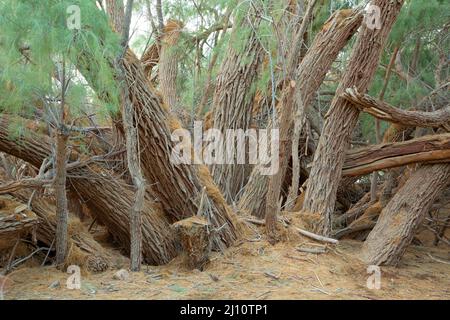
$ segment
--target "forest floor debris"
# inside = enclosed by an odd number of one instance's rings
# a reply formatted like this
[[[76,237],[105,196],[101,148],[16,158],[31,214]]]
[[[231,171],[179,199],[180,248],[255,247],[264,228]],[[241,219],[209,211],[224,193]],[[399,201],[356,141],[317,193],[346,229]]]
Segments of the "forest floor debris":
[[[197,270],[191,271],[182,266],[182,259],[178,258],[164,266],[143,266],[142,272],[130,273],[128,281],[113,280],[113,276],[118,270],[109,270],[99,274],[81,273],[81,290],[68,290],[65,284],[70,275],[59,271],[53,267],[23,267],[14,271],[8,278],[10,282],[4,293],[4,299],[262,299],[435,299],[450,299],[450,268],[446,265],[430,258],[428,254],[441,260],[449,260],[450,255],[446,246],[432,247],[410,246],[398,268],[390,267],[381,267],[381,286],[379,290],[367,288],[367,267],[357,257],[362,242],[351,240],[342,240],[335,249],[323,254],[300,253],[296,249],[297,243],[290,241],[279,243],[273,246],[264,240],[260,242],[244,242],[239,246],[228,249],[224,254],[213,252],[211,261],[202,273]],[[51,283],[59,282],[61,287],[52,288]]]

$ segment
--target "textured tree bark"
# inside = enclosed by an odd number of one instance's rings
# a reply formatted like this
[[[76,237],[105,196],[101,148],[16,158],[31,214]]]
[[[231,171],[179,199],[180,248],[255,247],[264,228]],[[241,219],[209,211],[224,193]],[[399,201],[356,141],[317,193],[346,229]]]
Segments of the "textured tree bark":
[[[106,0],[106,11],[108,16],[110,20],[110,23],[114,31],[118,33],[118,34],[122,34],[123,33],[124,23],[124,5],[123,0]]]
[[[342,176],[358,176],[367,174],[374,171],[395,167],[399,167],[407,164],[425,162],[450,162],[450,134],[443,134],[439,135],[432,135],[397,143],[385,143],[347,151],[345,161],[342,170]]]
[[[131,271],[139,271],[141,266],[142,258],[142,212],[146,191],[146,184],[141,171],[137,129],[133,119],[133,107],[129,99],[128,88],[125,83],[124,78],[123,56],[118,57],[117,70],[119,74],[122,105],[122,120],[125,133],[127,154],[127,165],[135,190],[135,197],[130,212],[130,267]],[[129,30],[132,12],[133,0],[128,0],[126,7],[123,32],[122,37],[122,46],[123,50],[127,50],[128,46]]]
[[[371,29],[363,24],[345,73],[340,83],[327,115],[312,166],[310,177],[307,185],[303,211],[311,214],[315,214],[319,216],[318,231],[326,235],[331,233],[331,215],[334,210],[337,190],[341,176],[342,168],[345,158],[345,150],[349,144],[352,132],[357,122],[359,113],[350,103],[339,96],[346,88],[356,86],[361,93],[366,91],[376,70],[384,45],[393,24],[402,7],[403,1],[392,1],[376,0],[371,3],[380,8],[380,15],[381,29]]]
[[[394,107],[385,102],[373,98],[366,94],[360,94],[357,90],[348,88],[341,96],[363,112],[365,112],[379,119],[400,124],[404,126],[421,127],[438,127],[450,122],[450,106],[432,112],[414,111],[406,110]]]
[[[0,234],[3,240],[6,237],[10,237],[11,235],[15,235],[27,232],[38,224],[39,220],[35,214],[31,212],[27,212],[19,216],[13,212],[7,214],[3,212],[0,215]]]
[[[85,228],[77,218],[71,216],[68,221],[68,247],[71,248],[66,259],[66,264],[76,264],[91,272],[101,272],[106,270],[111,267],[115,267],[111,254],[102,247]],[[54,242],[57,222],[55,213],[56,209],[52,203],[42,195],[36,194],[32,199],[30,205],[33,213],[37,216],[39,224],[36,230],[36,239],[46,245],[50,248]],[[19,200],[23,203],[29,202],[31,193],[26,191],[16,191],[11,193],[13,197]]]
[[[294,102],[294,93],[297,77],[294,78],[297,59],[303,45],[303,40],[306,30],[310,23],[316,0],[313,0],[309,2],[300,27],[295,37],[292,45],[293,47],[288,56],[287,65],[287,74],[281,102],[281,114],[279,120],[280,139],[279,170],[269,178],[266,203],[267,203],[265,215],[266,231],[270,242],[276,242],[278,237],[276,226],[279,208],[281,187],[289,160],[288,152],[289,154],[290,141],[289,137],[291,129],[292,115],[299,113],[297,120],[301,123],[297,123],[295,128],[298,132],[302,132],[302,127],[304,120],[304,110],[305,106],[302,99],[295,107]],[[294,156],[298,157],[298,154]]]
[[[213,99],[212,106],[214,129],[218,129],[224,136],[228,129],[236,130],[241,128],[244,132],[249,128],[251,119],[253,98],[252,88],[262,62],[264,52],[256,31],[262,19],[262,14],[255,11],[255,16],[250,23],[245,17],[234,25],[228,49],[216,80],[216,84]],[[239,191],[244,187],[251,169],[250,164],[238,164],[238,155],[234,154],[233,160],[234,164],[214,164],[210,166],[211,174],[215,182],[223,193],[226,200],[230,203],[234,201]],[[249,35],[242,48],[236,49],[236,43],[244,30],[250,30]]]
[[[450,164],[437,164],[435,165],[425,165],[421,167],[409,178],[405,184],[394,196],[385,208],[383,209],[376,225],[367,238],[362,249],[362,257],[368,264],[377,265],[397,265],[404,253],[408,245],[411,243],[414,233],[436,198],[448,184],[450,181]]]
[[[326,74],[339,53],[359,27],[362,20],[362,15],[360,11],[352,11],[344,13],[340,11],[333,13],[328,22],[316,36],[314,40],[302,61],[297,71],[298,75],[296,78],[296,89],[300,94],[301,100],[305,106],[310,104],[314,95],[319,88]],[[266,210],[266,198],[268,181],[268,177],[260,174],[257,167],[252,172],[241,197],[238,204],[238,208],[260,218],[264,217]]]
[[[55,166],[55,181],[54,179],[56,202],[57,217],[56,238],[56,264],[61,265],[64,263],[67,251],[67,239],[68,217],[68,209],[66,191],[66,148],[68,137],[67,133],[63,132],[64,129],[58,129],[55,135],[56,143]]]
[[[61,98],[58,123],[54,138],[56,143],[54,158],[55,174],[54,183],[55,189],[56,205],[57,221],[55,246],[56,248],[56,265],[61,266],[64,262],[67,254],[68,226],[68,207],[66,189],[67,174],[66,170],[67,158],[67,151],[68,131],[65,125],[65,114],[70,112],[65,105],[66,76],[65,71],[65,61],[63,56],[62,67],[62,74],[60,78],[61,86]]]
[[[172,155],[172,148],[173,144],[171,136],[172,130],[182,128],[177,120],[171,115],[154,90],[145,79],[141,63],[129,49],[124,59],[125,75],[130,97],[134,108],[135,122],[138,126],[139,142],[141,150],[141,164],[143,173],[149,184],[153,195],[157,198],[168,215],[174,220],[180,220],[197,214],[202,188],[206,187],[207,200],[202,214],[214,228],[221,228],[214,240],[215,248],[219,249],[232,244],[236,238],[237,234],[235,215],[227,205],[222,195],[212,180],[207,168],[201,165],[177,164]]]
[[[164,103],[166,103],[170,110],[176,110],[179,106],[179,100],[180,98],[177,91],[177,79],[179,59],[180,54],[177,47],[176,47],[181,35],[181,29],[183,28],[183,24],[179,21],[175,20],[168,20],[164,28],[160,43],[161,44],[161,48],[159,60],[159,69],[158,73],[159,81],[159,90],[161,91]]]
[[[156,40],[144,53],[141,58],[141,61],[144,67],[144,72],[149,82],[153,81],[152,80],[151,75],[152,77],[152,71],[155,66],[159,63],[161,46],[158,40]]]
[[[129,98],[133,105],[134,113],[134,121],[137,125],[141,152],[141,165],[143,174],[150,186],[150,194],[156,198],[169,218],[176,221],[189,217],[197,213],[201,191],[205,185],[208,200],[203,215],[207,218],[214,228],[220,228],[214,239],[214,249],[221,249],[232,244],[237,236],[236,222],[235,215],[227,205],[222,195],[212,180],[207,168],[201,165],[177,164],[172,155],[172,147],[176,145],[172,138],[172,130],[181,129],[179,122],[173,117],[157,91],[151,86],[145,76],[142,64],[132,51],[128,50],[124,57],[125,79],[129,93]],[[77,66],[94,89],[98,89],[95,80],[98,75],[89,68],[90,59],[85,51],[78,56]],[[108,96],[99,91],[96,95],[108,102]],[[118,121],[119,126],[122,121]]]
[[[73,150],[70,159],[78,165],[68,165],[68,186],[74,190],[90,209],[91,213],[102,223],[106,226],[118,243],[120,243],[127,252],[130,247],[129,212],[134,200],[134,190],[126,183],[109,170],[94,162],[77,163],[78,156]],[[143,239],[143,256],[146,263],[158,265],[168,263],[177,253],[174,236],[170,230],[170,222],[159,207],[147,195],[143,207],[142,217]],[[39,168],[46,157],[51,154],[51,145],[49,137],[31,132],[17,141],[10,139],[8,128],[8,118],[3,116],[0,121],[0,150],[17,157]]]

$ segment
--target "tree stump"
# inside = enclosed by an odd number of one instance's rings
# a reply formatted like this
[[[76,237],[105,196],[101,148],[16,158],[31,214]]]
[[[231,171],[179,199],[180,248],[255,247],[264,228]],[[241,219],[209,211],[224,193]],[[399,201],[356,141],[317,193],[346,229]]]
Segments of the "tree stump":
[[[205,218],[197,216],[195,216],[181,220],[172,225],[177,233],[184,251],[186,252],[186,264],[188,268],[202,270],[204,266],[208,263],[212,245],[211,236],[212,231],[209,224]]]

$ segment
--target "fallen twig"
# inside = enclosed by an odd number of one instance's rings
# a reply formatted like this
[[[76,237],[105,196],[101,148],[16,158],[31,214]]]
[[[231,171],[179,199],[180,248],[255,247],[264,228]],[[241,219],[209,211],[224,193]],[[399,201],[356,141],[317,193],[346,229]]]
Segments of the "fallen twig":
[[[325,247],[319,248],[311,248],[303,247],[300,247],[296,248],[296,250],[301,252],[312,253],[317,254],[326,253],[327,251]]]
[[[450,262],[449,261],[445,261],[434,257],[430,254],[428,252],[428,256],[433,260],[441,263],[448,264],[450,265]]]
[[[305,236],[318,241],[326,242],[334,244],[337,244],[339,241],[335,239],[334,239],[319,235],[313,233],[296,227],[294,227],[299,233]]]

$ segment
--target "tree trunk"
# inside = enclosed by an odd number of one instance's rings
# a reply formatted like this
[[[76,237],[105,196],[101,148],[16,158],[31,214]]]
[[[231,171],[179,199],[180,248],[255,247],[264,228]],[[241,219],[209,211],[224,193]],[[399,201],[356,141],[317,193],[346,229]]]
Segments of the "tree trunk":
[[[320,217],[318,228],[323,235],[331,234],[331,215],[334,210],[337,190],[340,180],[345,157],[345,151],[350,141],[351,135],[358,119],[359,113],[351,104],[339,96],[347,88],[355,86],[362,92],[366,91],[376,70],[384,45],[393,24],[402,7],[403,1],[394,1],[374,0],[372,4],[378,6],[380,10],[381,29],[370,29],[367,25],[362,26],[345,73],[340,83],[327,115],[314,159],[310,177],[307,185],[303,211]]]
[[[174,146],[171,136],[171,131],[182,128],[177,120],[170,115],[169,111],[163,104],[154,90],[145,79],[141,63],[129,49],[124,59],[125,75],[130,97],[134,108],[135,122],[138,126],[139,142],[141,150],[141,164],[143,173],[149,184],[153,195],[157,198],[168,215],[174,220],[181,220],[197,214],[201,192],[206,187],[207,201],[202,214],[214,228],[221,228],[214,240],[215,248],[221,249],[232,244],[236,238],[237,234],[235,215],[228,206],[212,180],[207,168],[201,165],[179,164],[175,162],[172,156],[172,146]]]
[[[116,267],[112,255],[101,246],[93,237],[83,225],[78,218],[69,215],[68,224],[68,247],[70,248],[66,260],[66,264],[76,264],[85,269],[91,272],[100,272],[105,271],[111,267]],[[57,225],[55,213],[56,209],[49,199],[45,199],[42,194],[35,194],[30,203],[32,212],[37,215],[39,223],[36,232],[36,239],[51,248],[55,238]],[[10,194],[19,200],[23,203],[29,202],[32,193],[25,191],[15,191]]]
[[[314,95],[319,88],[329,69],[339,53],[359,27],[362,19],[362,14],[358,11],[351,10],[348,12],[337,11],[332,15],[327,23],[316,36],[313,42],[302,61],[298,69],[299,73],[296,80],[296,90],[299,91],[302,101],[305,106],[310,104]],[[268,181],[268,177],[260,174],[259,169],[255,168],[252,172],[238,204],[238,208],[242,211],[246,211],[260,218],[264,217],[266,210],[266,198]]]
[[[409,178],[405,184],[394,196],[381,213],[376,225],[367,238],[362,249],[362,257],[368,264],[377,265],[383,264],[388,265],[397,265],[405,251],[407,247],[411,242],[415,232],[426,214],[436,198],[448,184],[450,181],[450,164],[437,164],[435,165],[425,165],[421,167]]]
[[[125,78],[129,93],[129,98],[133,105],[135,120],[138,130],[142,171],[151,189],[150,194],[157,198],[168,217],[173,220],[180,220],[196,214],[198,208],[200,191],[206,186],[208,199],[206,209],[203,214],[210,222],[214,228],[220,228],[214,242],[214,248],[219,249],[232,244],[237,236],[235,215],[227,205],[222,195],[213,182],[207,168],[201,165],[179,164],[173,161],[172,150],[176,143],[172,141],[172,132],[177,129],[181,129],[181,125],[164,104],[159,94],[151,85],[144,74],[143,65],[131,50],[127,50],[124,58]],[[92,59],[87,52],[81,49],[76,62],[78,69],[103,101],[112,101],[110,97],[98,88],[96,79],[98,75],[88,62]],[[120,125],[122,121],[117,121],[115,125]],[[114,62],[110,61],[112,67]]]
[[[303,100],[297,101],[297,105],[294,107],[294,92],[296,84],[296,80],[299,81],[299,76],[294,78],[297,59],[303,45],[303,38],[311,19],[316,0],[312,0],[308,4],[307,10],[304,14],[301,25],[296,35],[292,44],[292,49],[289,53],[287,62],[288,68],[281,102],[281,114],[279,120],[280,139],[279,168],[277,172],[269,178],[267,196],[266,201],[267,205],[265,214],[266,230],[270,242],[274,243],[277,239],[277,230],[276,225],[279,208],[281,187],[286,169],[289,159],[289,138],[291,130],[292,118],[292,114],[299,113],[297,126],[296,130],[300,132],[303,130],[300,126],[304,121],[304,111],[305,107]],[[298,157],[298,154],[294,156]]]
[[[160,43],[161,45],[158,74],[159,82],[159,89],[161,92],[164,102],[172,112],[180,108],[179,103],[180,98],[177,89],[177,79],[179,59],[180,54],[177,45],[181,35],[181,29],[183,28],[183,24],[179,21],[175,20],[168,20],[164,28]]]
[[[257,29],[262,19],[262,12],[255,12],[255,18],[250,22],[245,17],[234,25],[229,46],[224,60],[221,66],[216,82],[212,105],[214,128],[219,130],[224,136],[228,129],[236,130],[241,129],[245,131],[249,128],[251,119],[253,96],[252,89],[262,62],[264,52],[257,34]],[[211,174],[214,180],[223,193],[226,200],[230,203],[236,200],[237,193],[244,187],[251,169],[249,164],[238,163],[238,155],[235,153],[232,159],[234,164],[213,164],[210,168]],[[244,30],[251,30],[242,48],[236,49],[236,43]],[[235,145],[233,141],[227,141],[225,149],[232,144],[233,149]],[[225,150],[224,154],[234,150]]]
[[[116,33],[121,34],[123,33],[124,23],[124,5],[123,0],[106,0],[106,11],[109,18],[110,19],[110,23],[112,28]]]
[[[55,189],[57,217],[56,240],[56,265],[63,265],[66,256],[67,246],[68,211],[67,207],[66,184],[66,147],[68,136],[64,131],[63,133],[64,128],[57,130],[56,135],[55,175],[55,182],[54,180]]]

